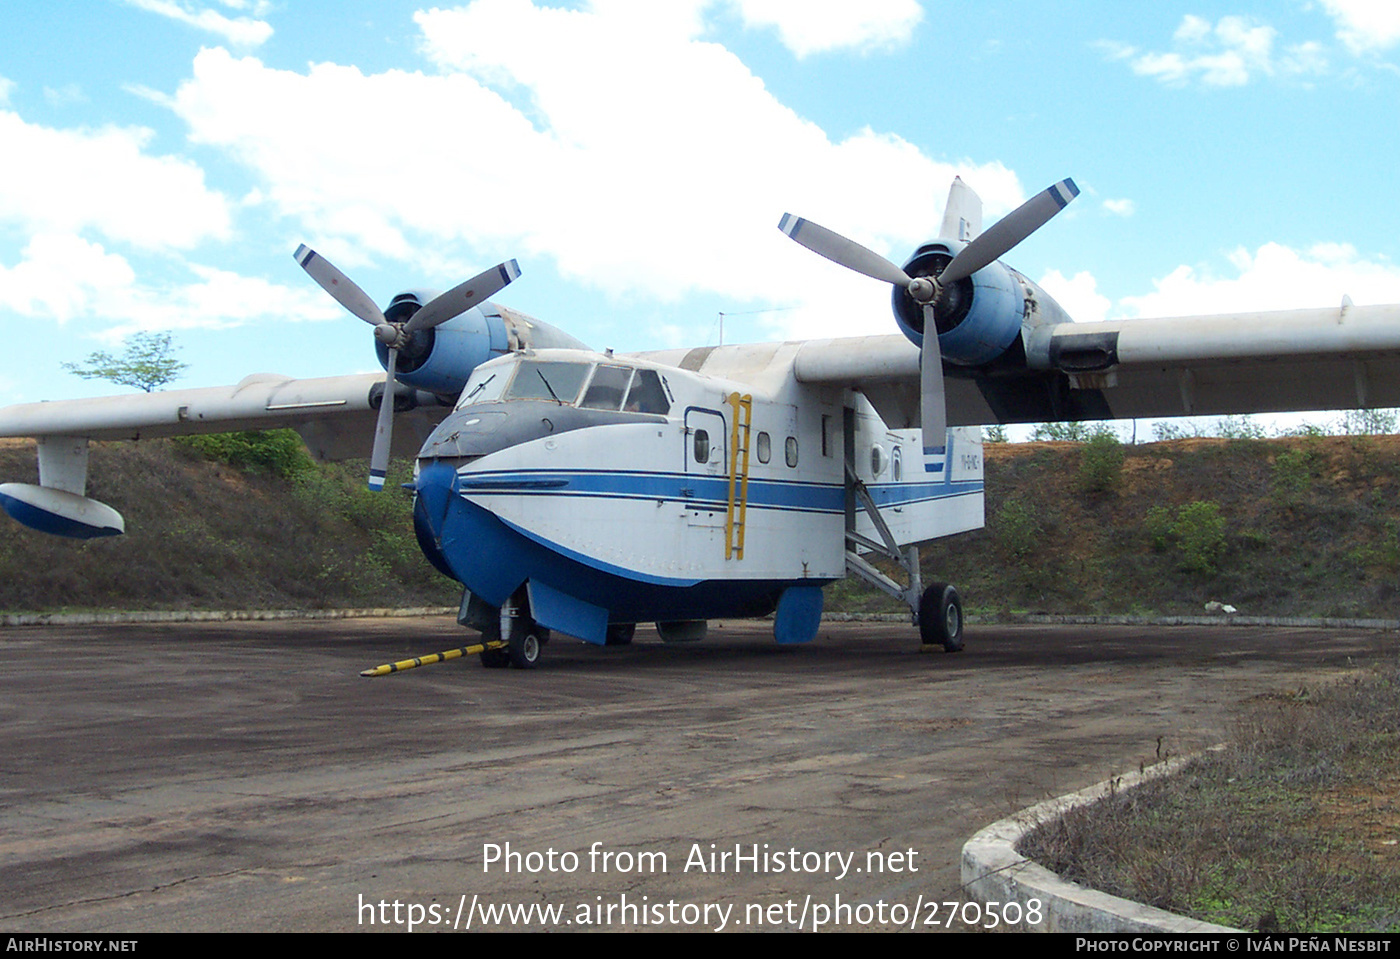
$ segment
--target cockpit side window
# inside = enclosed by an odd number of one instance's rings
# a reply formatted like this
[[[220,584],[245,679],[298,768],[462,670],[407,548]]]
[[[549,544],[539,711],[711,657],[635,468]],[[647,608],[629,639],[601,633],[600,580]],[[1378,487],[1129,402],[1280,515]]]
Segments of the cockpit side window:
[[[509,376],[508,370],[483,371],[476,374],[470,379],[459,400],[457,409],[471,404],[492,402],[499,399]]]
[[[599,365],[580,405],[585,408],[616,411],[620,409],[633,372],[631,368],[605,365]]]
[[[645,369],[637,369],[624,409],[629,412],[651,413],[665,415],[669,410],[670,402],[667,397],[659,375],[655,370]]]
[[[565,405],[572,405],[577,398],[589,368],[588,364],[551,361],[526,360],[521,362],[505,399],[535,399],[552,400]]]

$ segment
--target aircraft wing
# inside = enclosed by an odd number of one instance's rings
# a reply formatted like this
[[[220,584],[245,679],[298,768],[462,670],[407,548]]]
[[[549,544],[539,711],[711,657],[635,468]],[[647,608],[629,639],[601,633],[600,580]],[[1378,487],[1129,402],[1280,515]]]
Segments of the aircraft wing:
[[[1358,306],[1346,303],[1339,308],[1044,325],[1026,330],[1022,338],[1024,361],[998,363],[984,370],[945,365],[948,424],[963,425],[1400,407],[1400,305]],[[917,427],[919,414],[919,350],[901,335],[812,340],[800,348],[794,370],[799,381],[847,386],[864,392],[891,427]]]
[[[188,434],[291,428],[300,432],[313,454],[324,459],[368,457],[373,440],[378,400],[384,385],[382,372],[299,380],[269,373],[250,376],[233,386],[129,394],[106,397],[23,404],[0,409],[0,437],[71,437],[98,440],[137,439]],[[430,395],[399,387],[394,446],[396,454],[412,456],[448,410]]]

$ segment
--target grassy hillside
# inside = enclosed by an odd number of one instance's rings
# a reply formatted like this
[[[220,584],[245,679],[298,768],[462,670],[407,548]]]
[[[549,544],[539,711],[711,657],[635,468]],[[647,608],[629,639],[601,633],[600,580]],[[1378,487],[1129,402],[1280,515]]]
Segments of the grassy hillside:
[[[1400,436],[1306,437],[1270,440],[1191,439],[1134,446],[1051,443],[986,445],[987,529],[928,546],[922,551],[924,582],[942,580],[957,583],[969,611],[1073,613],[1199,613],[1213,599],[1253,615],[1396,616],[1400,561]],[[882,604],[876,595],[847,583],[837,589],[844,601],[872,608]]]
[[[1230,603],[1249,614],[1395,617],[1400,579],[1400,437],[1245,440],[1191,439],[1131,447],[1051,443],[987,445],[987,529],[925,547],[923,576],[957,583],[970,611],[1195,613],[1210,599]],[[403,463],[382,496],[365,492],[363,463],[273,472],[212,462],[188,446],[167,440],[93,445],[89,493],[124,512],[129,534],[85,543],[42,536],[0,517],[0,612],[117,608],[209,609],[455,604],[458,591],[423,560],[414,542],[407,496],[396,489],[408,476]],[[32,443],[0,444],[0,479],[37,483]],[[829,590],[828,608],[899,610],[879,594],[847,581]]]
[[[208,461],[184,443],[150,439],[139,443],[93,444],[90,455],[88,495],[114,506],[126,517],[127,535],[87,541],[68,540],[35,532],[0,517],[0,612],[96,609],[211,609],[455,605],[461,589],[431,568],[418,550],[412,529],[409,496],[397,487],[408,478],[408,464],[398,464],[383,495],[366,491],[364,464],[339,464],[296,470],[287,478],[260,467],[237,467]],[[0,447],[0,475],[5,481],[38,482],[33,443],[9,443]]]

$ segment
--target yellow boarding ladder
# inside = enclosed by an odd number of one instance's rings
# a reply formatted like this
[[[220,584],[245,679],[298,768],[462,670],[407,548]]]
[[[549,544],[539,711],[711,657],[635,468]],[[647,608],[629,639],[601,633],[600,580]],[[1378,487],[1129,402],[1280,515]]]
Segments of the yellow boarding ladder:
[[[725,559],[743,559],[749,466],[752,402],[752,396],[735,392],[727,395],[726,400],[733,408],[730,449],[728,497],[728,507],[726,521],[726,544]]]

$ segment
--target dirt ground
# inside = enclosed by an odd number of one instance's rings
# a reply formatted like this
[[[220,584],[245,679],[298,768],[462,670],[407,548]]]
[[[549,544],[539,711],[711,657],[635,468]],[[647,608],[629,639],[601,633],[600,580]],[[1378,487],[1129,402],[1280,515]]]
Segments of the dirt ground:
[[[944,928],[959,899],[959,847],[979,827],[1043,798],[1222,740],[1245,699],[1316,683],[1397,653],[1396,633],[1289,629],[985,626],[971,630],[965,654],[921,654],[909,626],[831,623],[808,647],[777,648],[763,624],[716,624],[703,644],[663,646],[648,630],[629,648],[593,649],[563,638],[550,644],[537,671],[484,670],[470,659],[367,680],[360,669],[459,645],[468,636],[448,619],[5,629],[0,634],[7,674],[0,701],[0,921],[28,932],[115,932],[232,930],[327,931],[480,928]],[[489,910],[530,906],[513,916]]]

